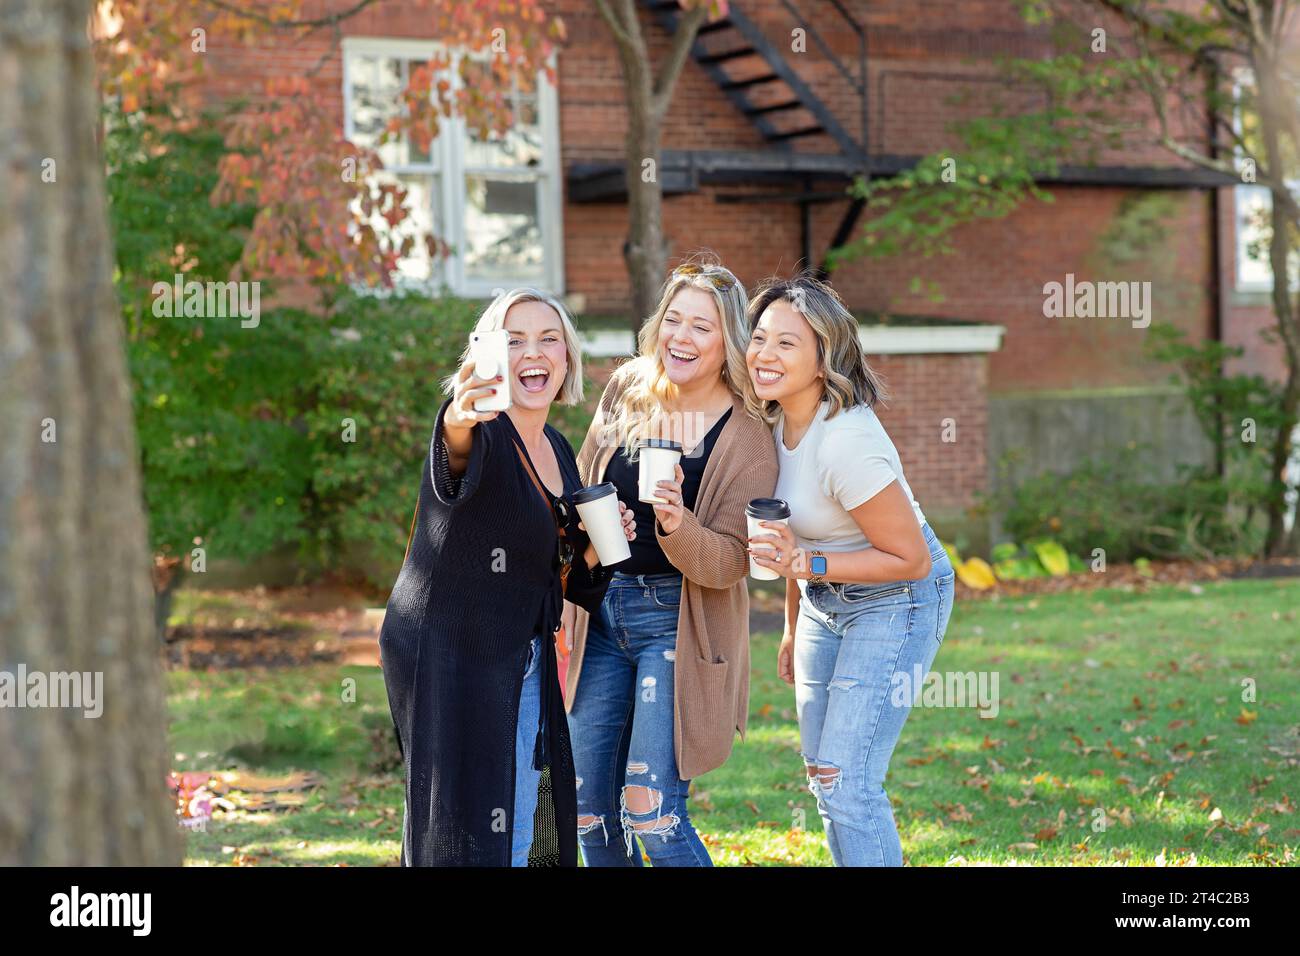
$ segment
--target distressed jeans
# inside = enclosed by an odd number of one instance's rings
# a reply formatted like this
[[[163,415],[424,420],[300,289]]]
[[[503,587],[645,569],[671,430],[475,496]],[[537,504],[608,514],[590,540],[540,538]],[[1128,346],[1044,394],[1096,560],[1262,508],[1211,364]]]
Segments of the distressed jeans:
[[[641,854],[635,847],[634,833],[654,866],[712,867],[707,851],[692,825],[686,807],[689,781],[678,778],[674,741],[674,665],[682,581],[681,574],[631,575],[614,572],[600,611],[589,619],[581,676],[568,719],[576,772],[579,846],[586,866],[642,866]],[[650,811],[640,814],[627,807],[627,787],[648,789]]]
[[[876,584],[832,583],[818,585],[802,583],[793,657],[801,751],[835,866],[902,866],[902,850],[890,801],[883,786],[889,763],[916,694],[895,693],[895,674],[927,673],[942,642],[953,606],[955,570],[929,524],[922,527],[932,558],[932,571],[923,579]]]
[[[541,772],[533,768],[533,757],[540,719],[542,680],[540,662],[542,642],[540,637],[534,637],[530,645],[519,702],[515,749],[515,793],[512,835],[512,867],[527,867],[534,830],[534,818]]]

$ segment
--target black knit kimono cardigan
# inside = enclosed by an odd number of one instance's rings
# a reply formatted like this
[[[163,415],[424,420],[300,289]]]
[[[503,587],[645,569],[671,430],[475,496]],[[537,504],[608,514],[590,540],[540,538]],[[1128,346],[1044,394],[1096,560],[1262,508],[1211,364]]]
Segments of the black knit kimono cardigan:
[[[542,635],[542,708],[534,752],[522,756],[543,772],[530,865],[577,865],[576,792],[573,762],[555,655],[554,630],[560,625],[563,602],[555,520],[516,453],[513,442],[523,443],[507,413],[475,426],[467,471],[457,480],[450,475],[442,427],[448,401],[439,411],[423,473],[410,548],[389,599],[379,641],[387,695],[406,771],[402,866],[510,866],[511,854],[518,705],[531,638]],[[588,543],[570,499],[567,534],[576,551],[568,581],[568,599],[595,613],[609,582],[609,572],[599,565],[589,570],[582,555]],[[573,450],[561,432],[545,425],[563,475],[565,499],[582,486]]]

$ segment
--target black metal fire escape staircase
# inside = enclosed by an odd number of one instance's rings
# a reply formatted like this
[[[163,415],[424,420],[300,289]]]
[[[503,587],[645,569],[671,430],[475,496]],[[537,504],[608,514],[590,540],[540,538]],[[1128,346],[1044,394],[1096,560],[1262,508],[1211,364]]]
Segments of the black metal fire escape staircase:
[[[720,194],[719,200],[733,202],[796,202],[802,210],[804,261],[811,266],[810,225],[811,205],[849,199],[844,187],[856,176],[868,174],[866,31],[839,0],[825,0],[858,38],[857,72],[844,65],[825,40],[791,0],[780,0],[793,19],[855,91],[861,105],[860,137],[853,136],[788,62],[781,49],[731,0],[727,16],[701,26],[690,55],[764,139],[767,149],[752,151],[663,151],[660,182],[666,194],[697,191],[701,181],[719,183],[794,183],[798,188],[791,192],[760,191],[751,195]],[[606,163],[575,166],[570,172],[570,197],[574,202],[616,199],[627,190],[621,167]],[[670,34],[676,31],[683,11],[677,0],[639,0],[655,21]],[[830,246],[842,245],[848,239],[862,211],[863,201],[852,198]],[[794,141],[828,142],[832,151],[794,151]],[[832,182],[834,189],[816,189],[816,183]]]
[[[658,180],[665,195],[696,192],[702,183],[763,185],[770,188],[750,194],[717,193],[719,202],[797,202],[801,211],[804,264],[811,265],[811,207],[821,203],[849,201],[828,249],[847,243],[864,209],[864,201],[850,196],[845,188],[857,177],[890,176],[914,165],[919,157],[884,154],[870,149],[867,118],[868,86],[866,30],[841,0],[798,0],[805,5],[823,3],[834,9],[838,23],[857,37],[856,71],[845,65],[793,0],[778,0],[804,34],[844,79],[859,103],[859,135],[852,135],[789,63],[786,56],[742,10],[745,0],[730,0],[728,16],[701,26],[691,49],[691,56],[758,132],[766,144],[759,150],[663,150]],[[1066,166],[1040,182],[1148,188],[1214,188],[1236,182],[1222,174],[1190,167]],[[568,170],[568,197],[571,202],[623,201],[627,193],[622,162],[574,163]],[[683,11],[678,0],[638,0],[654,21],[671,34],[677,30]],[[794,143],[829,146],[823,151],[795,150]],[[771,191],[773,185],[791,185],[790,192]]]

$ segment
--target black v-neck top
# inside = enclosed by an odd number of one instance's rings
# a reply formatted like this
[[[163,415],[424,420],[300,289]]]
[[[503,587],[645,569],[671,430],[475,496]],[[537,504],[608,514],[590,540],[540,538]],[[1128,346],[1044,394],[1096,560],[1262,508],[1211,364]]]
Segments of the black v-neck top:
[[[605,470],[605,480],[615,483],[619,499],[630,506],[636,520],[636,539],[630,543],[631,557],[615,566],[614,571],[630,574],[657,574],[680,573],[663,552],[655,533],[656,517],[653,504],[639,501],[639,461],[629,462],[624,449],[620,447],[611,458]],[[694,509],[705,467],[723,427],[733,411],[729,408],[718,420],[691,453],[679,459],[684,475],[682,488],[684,506],[690,510]]]
[[[576,550],[566,595],[562,596],[555,520],[515,450],[518,434],[506,413],[476,426],[466,471],[458,478],[451,477],[443,435],[444,404],[438,415],[422,474],[417,515],[409,550],[389,599],[379,641],[387,695],[406,769],[402,864],[408,866],[510,866],[512,833],[499,822],[513,819],[518,702],[531,638],[543,636],[541,717],[538,728],[528,728],[534,766],[544,771],[529,865],[577,865],[576,784],[552,632],[560,623],[564,596],[591,612],[598,611],[611,573],[599,565],[590,570],[581,556],[588,543],[569,498],[581,485],[573,449],[550,424],[544,428],[559,461],[570,517],[565,531]]]

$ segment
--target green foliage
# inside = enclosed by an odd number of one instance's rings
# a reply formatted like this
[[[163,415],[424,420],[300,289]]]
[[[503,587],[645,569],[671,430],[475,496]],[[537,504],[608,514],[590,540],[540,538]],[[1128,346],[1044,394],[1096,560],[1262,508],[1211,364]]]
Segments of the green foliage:
[[[1170,379],[1181,383],[1202,430],[1213,446],[1217,462],[1222,463],[1221,471],[1197,474],[1197,480],[1222,486],[1223,511],[1242,526],[1242,541],[1257,541],[1254,551],[1263,551],[1267,542],[1253,528],[1258,517],[1286,508],[1286,485],[1273,469],[1273,448],[1283,433],[1290,433],[1294,420],[1287,414],[1281,386],[1257,375],[1225,375],[1227,364],[1243,355],[1243,349],[1211,340],[1193,346],[1181,330],[1159,322],[1148,329],[1147,350],[1155,359],[1177,365],[1178,370]]]
[[[159,132],[139,114],[128,118],[109,113],[105,146],[110,217],[116,254],[115,281],[127,329],[127,346],[152,545],[161,554],[183,555],[197,542],[225,557],[250,557],[294,537],[302,524],[301,489],[307,478],[304,437],[295,425],[297,389],[302,375],[300,342],[311,326],[274,323],[259,329],[243,329],[237,317],[154,315],[153,285],[181,273],[187,280],[224,281],[242,251],[242,233],[250,224],[255,210],[246,205],[213,206],[208,202],[223,151],[221,135],[211,121],[190,132]]]
[[[998,581],[1016,581],[1063,575],[1086,569],[1087,565],[1081,559],[1067,553],[1057,541],[1049,538],[1041,538],[1026,542],[1023,546],[1014,542],[1004,542],[992,547],[990,555],[991,567]],[[963,564],[957,549],[948,544],[943,545],[955,567]]]
[[[1055,535],[1071,553],[1090,555],[1094,548],[1103,548],[1111,561],[1150,557],[1203,557],[1257,552],[1264,542],[1259,522],[1273,496],[1281,498],[1286,488],[1271,476],[1270,451],[1280,429],[1286,427],[1279,386],[1255,375],[1225,375],[1223,369],[1243,351],[1212,340],[1192,346],[1183,331],[1169,324],[1155,324],[1148,330],[1147,347],[1150,357],[1179,367],[1171,381],[1182,385],[1198,423],[1215,448],[1223,472],[1210,468],[1184,468],[1178,481],[1163,483],[1146,481],[1139,449],[1130,448],[1111,460],[1089,462],[1066,475],[1043,474],[1001,495],[1005,529],[1019,541],[1042,535]]]
[[[1140,448],[1127,448],[1114,458],[1090,461],[1066,474],[1047,473],[1031,478],[989,500],[988,505],[1003,513],[1003,527],[1015,540],[1026,541],[1050,537],[1072,554],[1088,557],[1099,547],[1110,561],[1129,561],[1139,557],[1188,558],[1241,554],[1253,551],[1261,541],[1259,530],[1236,506],[1227,483],[1214,474],[1188,468],[1179,480],[1168,483],[1147,481]]]
[[[969,222],[1006,217],[1028,198],[1052,203],[1052,195],[1036,186],[1035,177],[1056,172],[1059,156],[1078,140],[1069,127],[1061,124],[1064,115],[1049,111],[1030,115],[979,117],[956,125],[962,144],[959,148],[922,157],[916,166],[886,179],[857,181],[850,192],[868,203],[869,216],[858,238],[830,253],[831,268],[844,261],[863,256],[884,257],[903,255],[926,257],[954,252],[954,229]]]
[[[1168,191],[1148,190],[1127,195],[1121,201],[1117,211],[1099,240],[1099,250],[1106,265],[1140,264],[1148,273],[1155,264],[1164,270],[1176,263],[1177,255],[1176,248],[1170,240],[1170,220],[1177,214],[1180,204],[1179,199]]]
[[[154,315],[153,285],[182,272],[185,280],[224,281],[239,258],[252,207],[209,204],[223,148],[220,135],[210,124],[189,132],[160,134],[139,119],[110,118],[107,148],[111,220],[117,252],[116,284],[124,315],[152,546],[158,554],[183,557],[198,543],[215,559],[245,560],[290,545],[309,560],[363,569],[375,584],[390,584],[403,550],[435,415],[442,401],[441,379],[454,371],[481,302],[419,296],[361,296],[333,289],[326,317],[291,308],[265,309],[256,327],[243,328],[239,317]],[[571,441],[590,415],[576,408],[557,418],[569,427]]]
[[[1229,362],[1242,356],[1243,349],[1212,340],[1195,345],[1188,343],[1184,332],[1167,324],[1157,323],[1148,330],[1147,351],[1156,360],[1174,364],[1178,370],[1170,380],[1182,385],[1200,427],[1215,448],[1217,457],[1222,463],[1226,498],[1235,511],[1251,514],[1267,507],[1270,501],[1283,502],[1286,485],[1271,471],[1271,451],[1281,430],[1290,428],[1285,412],[1281,386],[1256,375],[1224,374]]]
[[[432,299],[417,295],[382,297],[345,295],[322,326],[325,334],[313,338],[302,361],[309,374],[303,422],[309,448],[311,527],[306,533],[311,554],[320,560],[364,568],[375,583],[390,582],[402,556],[437,410],[445,399],[441,380],[454,371],[479,310],[478,302],[448,298]]]

